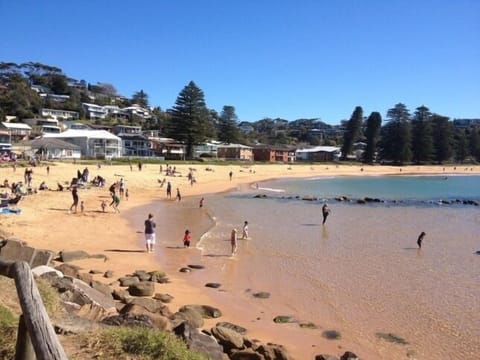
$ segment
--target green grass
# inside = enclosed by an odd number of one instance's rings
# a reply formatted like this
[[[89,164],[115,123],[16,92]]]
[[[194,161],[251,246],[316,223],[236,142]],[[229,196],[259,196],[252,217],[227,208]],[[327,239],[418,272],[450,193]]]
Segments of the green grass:
[[[102,330],[94,334],[86,334],[82,337],[87,349],[95,354],[102,354],[102,359],[134,359],[151,360],[155,359],[170,360],[206,360],[208,357],[188,350],[185,344],[172,333],[139,327],[115,327]]]
[[[62,312],[63,308],[60,301],[58,291],[54,288],[52,286],[48,281],[41,278],[36,278],[36,284],[43,302],[43,303],[50,318],[54,318]]]
[[[13,359],[15,352],[16,338],[18,326],[18,318],[6,307],[0,304],[0,359]]]

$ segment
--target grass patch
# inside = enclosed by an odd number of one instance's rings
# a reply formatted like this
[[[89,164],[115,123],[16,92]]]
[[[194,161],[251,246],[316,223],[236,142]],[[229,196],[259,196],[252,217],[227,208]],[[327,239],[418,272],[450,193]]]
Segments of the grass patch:
[[[173,333],[139,327],[115,327],[102,330],[93,334],[89,333],[82,336],[84,345],[83,349],[87,348],[89,352],[98,355],[103,359],[133,359],[151,360],[155,359],[170,360],[205,360],[209,357],[188,350],[184,342],[176,337]]]
[[[47,280],[40,278],[36,278],[36,284],[43,302],[43,303],[50,318],[54,318],[59,315],[63,313],[63,308],[60,301],[58,292]]]
[[[18,325],[18,318],[6,307],[0,304],[0,359],[13,359],[15,354],[15,349],[17,333]]]

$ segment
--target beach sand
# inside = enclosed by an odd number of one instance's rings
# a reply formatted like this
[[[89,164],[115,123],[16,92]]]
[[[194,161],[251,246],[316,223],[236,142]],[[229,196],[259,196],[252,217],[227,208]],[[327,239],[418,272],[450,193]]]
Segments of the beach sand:
[[[174,200],[166,200],[165,187],[161,188],[159,182],[165,178],[172,183],[173,199],[178,187],[185,201],[189,201],[190,197],[222,192],[241,186],[275,178],[349,175],[463,174],[480,174],[480,166],[406,166],[402,167],[318,164],[312,165],[259,164],[251,165],[233,165],[175,164],[178,173],[176,177],[160,175],[160,165],[146,164],[140,172],[135,165],[132,169],[127,165],[110,166],[106,165],[98,166],[59,162],[44,164],[33,168],[33,186],[37,187],[43,180],[52,189],[56,189],[57,182],[67,183],[88,165],[91,178],[99,174],[107,180],[105,188],[92,187],[78,190],[80,201],[84,201],[85,212],[69,213],[72,197],[70,191],[40,191],[36,194],[25,196],[17,206],[22,209],[20,215],[0,215],[1,228],[12,237],[24,240],[31,246],[57,251],[68,250],[83,250],[91,254],[105,254],[109,260],[89,259],[75,262],[86,271],[93,269],[103,271],[112,270],[117,278],[137,270],[166,270],[171,282],[167,284],[157,285],[157,292],[172,294],[174,300],[168,305],[174,313],[180,306],[193,303],[214,305],[223,311],[223,317],[206,322],[206,329],[219,321],[227,321],[247,327],[249,337],[284,345],[295,359],[308,359],[319,353],[339,354],[346,350],[354,351],[363,358],[374,359],[380,358],[372,345],[361,340],[350,340],[347,333],[340,342],[331,342],[306,329],[289,324],[277,325],[271,319],[283,311],[270,302],[262,308],[261,314],[249,313],[250,308],[242,302],[231,301],[227,293],[215,292],[197,284],[209,282],[208,273],[196,272],[194,276],[186,276],[174,268],[194,259],[201,261],[194,249],[175,251],[162,247],[162,236],[178,236],[178,245],[182,246],[181,235],[185,230],[179,222],[170,224],[169,234],[164,233],[165,229],[158,229],[156,251],[152,254],[145,253],[143,223],[150,211],[156,210],[160,215],[176,204]],[[103,214],[100,204],[103,199],[110,204],[109,186],[122,178],[126,181],[130,199],[121,201],[118,214],[109,206]],[[11,182],[22,181],[25,168],[17,167],[15,172],[12,167],[0,167],[0,180],[7,179]],[[190,168],[194,168],[196,183],[192,186],[186,178]],[[162,267],[162,257],[168,254],[170,269]],[[196,224],[193,211],[186,222]],[[206,222],[199,222],[195,228],[204,230]],[[97,280],[107,282],[112,281],[95,274]],[[232,272],[231,281],[242,274]],[[46,170],[46,164],[50,165],[50,174]],[[229,171],[233,171],[233,178],[229,179]],[[206,171],[207,167],[214,171]]]

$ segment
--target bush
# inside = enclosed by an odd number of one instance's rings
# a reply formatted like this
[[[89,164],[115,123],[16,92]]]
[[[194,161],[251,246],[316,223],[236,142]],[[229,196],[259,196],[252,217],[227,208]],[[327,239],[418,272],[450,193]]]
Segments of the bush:
[[[103,330],[98,333],[86,335],[85,340],[88,348],[95,353],[102,353],[105,359],[132,359],[132,355],[137,359],[154,360],[152,359],[173,360],[204,360],[208,357],[188,350],[185,344],[172,333],[139,327],[116,327]]]

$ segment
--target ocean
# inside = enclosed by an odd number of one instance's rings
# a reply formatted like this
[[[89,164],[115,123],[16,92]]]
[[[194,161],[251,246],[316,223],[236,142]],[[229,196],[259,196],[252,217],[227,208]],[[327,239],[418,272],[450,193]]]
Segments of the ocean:
[[[170,262],[169,251],[181,251],[181,239],[186,228],[193,229],[194,249],[183,252],[180,258],[185,263],[201,263],[207,266],[209,280],[221,283],[223,292],[216,294],[230,300],[232,308],[253,307],[257,318],[248,320],[261,322],[260,317],[270,317],[274,314],[291,316],[301,323],[313,323],[321,329],[335,329],[350,343],[369,347],[382,359],[477,359],[480,351],[480,256],[474,253],[480,249],[480,206],[467,204],[467,200],[480,201],[480,176],[440,176],[332,177],[276,180],[242,187],[232,192],[205,196],[205,208],[198,209],[198,198],[190,198],[181,204],[163,203],[162,219],[157,219],[162,245],[167,249],[159,258],[168,271],[177,271],[180,264]],[[246,219],[249,223],[250,240],[239,240],[238,255],[230,256],[230,232],[235,227],[241,235],[241,226]],[[271,298],[262,302],[252,300],[252,294],[259,291],[270,292]],[[327,202],[331,210],[326,224],[322,225],[321,206]],[[408,343],[403,345],[386,341],[384,334],[393,334]],[[427,232],[421,251],[417,247],[416,240],[421,231]],[[192,275],[191,282],[204,281],[206,275]],[[370,202],[359,204],[358,199],[371,198]]]

